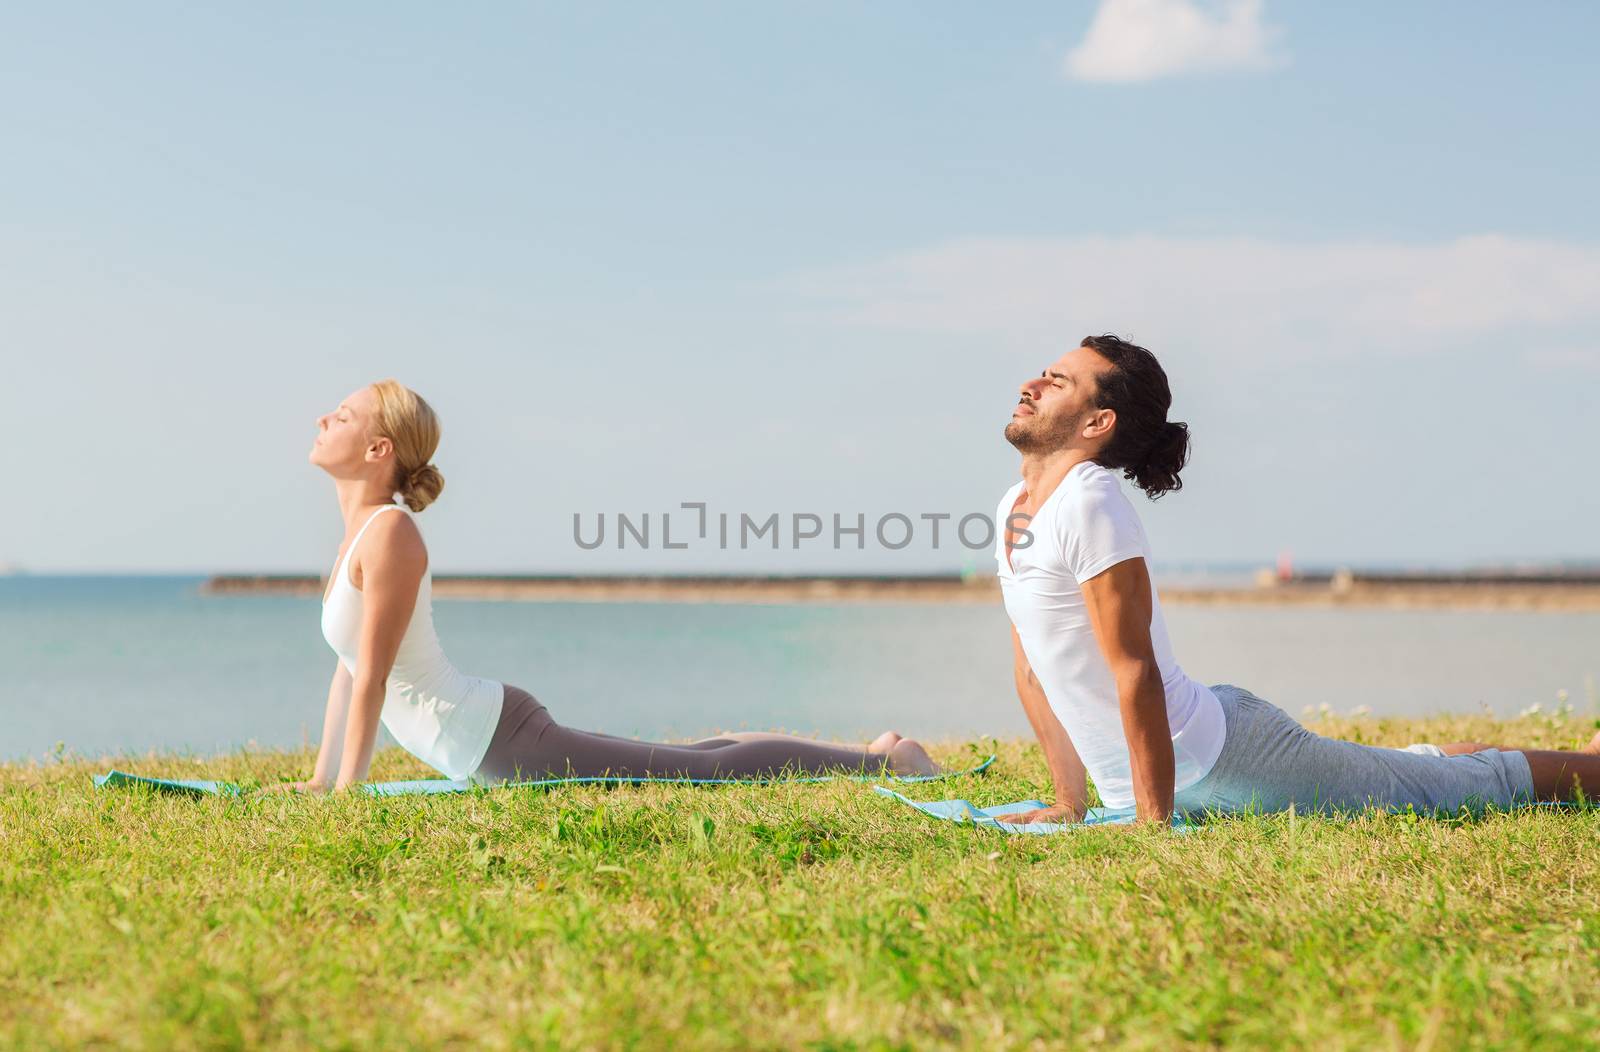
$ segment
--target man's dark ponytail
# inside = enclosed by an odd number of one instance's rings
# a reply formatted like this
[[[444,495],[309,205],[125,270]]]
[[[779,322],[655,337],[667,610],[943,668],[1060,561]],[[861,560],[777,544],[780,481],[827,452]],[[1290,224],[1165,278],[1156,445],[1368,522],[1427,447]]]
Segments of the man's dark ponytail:
[[[1183,484],[1178,474],[1188,460],[1189,438],[1187,425],[1182,422],[1168,422],[1140,465],[1125,471],[1125,477],[1133,481],[1152,500],[1165,493],[1181,489]]]
[[[1111,362],[1112,368],[1099,377],[1097,407],[1113,409],[1117,419],[1110,442],[1094,460],[1106,467],[1120,470],[1153,500],[1183,487],[1178,473],[1186,464],[1191,447],[1187,423],[1165,420],[1172,401],[1167,377],[1151,351],[1109,334],[1084,338],[1081,345],[1090,348]]]

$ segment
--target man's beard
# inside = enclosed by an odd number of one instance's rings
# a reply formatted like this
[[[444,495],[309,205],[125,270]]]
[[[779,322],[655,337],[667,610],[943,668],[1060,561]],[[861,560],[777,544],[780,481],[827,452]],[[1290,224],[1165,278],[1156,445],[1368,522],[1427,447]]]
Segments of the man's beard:
[[[1014,419],[1008,423],[1004,431],[1005,437],[1018,451],[1026,454],[1052,451],[1066,446],[1077,427],[1077,418],[1058,420],[1033,415],[1022,420]]]

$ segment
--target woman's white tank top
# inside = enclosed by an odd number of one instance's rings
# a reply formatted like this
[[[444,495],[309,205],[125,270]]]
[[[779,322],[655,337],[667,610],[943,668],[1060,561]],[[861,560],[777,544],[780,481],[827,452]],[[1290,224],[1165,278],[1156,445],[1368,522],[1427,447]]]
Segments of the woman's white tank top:
[[[474,772],[485,755],[497,725],[503,702],[503,683],[461,673],[446,659],[435,632],[431,608],[431,561],[421,580],[413,613],[389,674],[380,720],[400,745],[452,779],[464,779]],[[361,527],[335,571],[335,578],[322,610],[321,625],[324,637],[351,675],[355,676],[363,611],[363,594],[348,579],[349,560],[367,527],[380,514],[393,508],[412,513],[403,503],[380,506]]]

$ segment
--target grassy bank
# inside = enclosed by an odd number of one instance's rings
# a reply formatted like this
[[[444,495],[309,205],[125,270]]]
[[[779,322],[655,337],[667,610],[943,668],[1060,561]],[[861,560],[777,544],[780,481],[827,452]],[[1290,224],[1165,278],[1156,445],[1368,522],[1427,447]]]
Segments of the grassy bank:
[[[1189,835],[1103,829],[1047,838],[1007,837],[926,819],[855,784],[503,791],[439,798],[186,798],[93,789],[89,775],[110,766],[176,777],[276,780],[308,771],[310,753],[248,753],[206,760],[126,757],[0,766],[0,1046],[273,1047],[869,1048],[1225,1045],[1333,1048],[1575,1047],[1600,1035],[1600,812],[1528,813],[1446,821],[1375,815],[1345,823],[1280,817],[1229,819]],[[1561,749],[1589,739],[1594,720],[1533,714],[1514,721],[1311,719],[1315,730],[1382,744],[1468,738]],[[997,803],[1047,792],[1037,749],[1003,742],[994,773],[962,782],[916,787],[915,796]],[[390,749],[375,763],[375,779],[430,775],[405,754]],[[937,752],[958,760],[972,750],[960,743]]]

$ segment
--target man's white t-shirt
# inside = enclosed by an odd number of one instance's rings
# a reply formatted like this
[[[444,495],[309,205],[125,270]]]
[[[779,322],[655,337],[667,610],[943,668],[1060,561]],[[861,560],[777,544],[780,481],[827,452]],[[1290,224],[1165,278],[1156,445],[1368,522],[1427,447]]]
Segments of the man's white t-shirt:
[[[1025,653],[1052,709],[1068,735],[1107,807],[1133,807],[1131,763],[1122,721],[1117,685],[1091,626],[1080,583],[1131,557],[1150,559],[1148,541],[1134,507],[1122,491],[1119,473],[1087,460],[1073,467],[1030,522],[1015,520],[1032,534],[1006,556],[1006,522],[1025,483],[1020,480],[1005,493],[997,512],[997,562],[1006,610],[1016,629]],[[1152,581],[1151,641],[1163,684],[1175,761],[1175,793],[1195,784],[1209,772],[1223,746],[1225,723],[1220,701],[1208,687],[1188,677],[1174,659],[1156,590]]]

